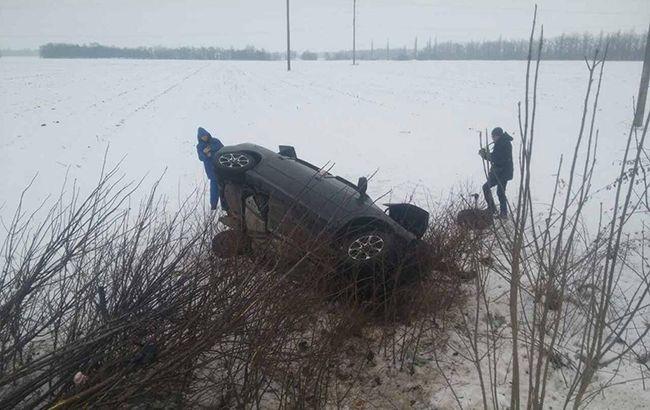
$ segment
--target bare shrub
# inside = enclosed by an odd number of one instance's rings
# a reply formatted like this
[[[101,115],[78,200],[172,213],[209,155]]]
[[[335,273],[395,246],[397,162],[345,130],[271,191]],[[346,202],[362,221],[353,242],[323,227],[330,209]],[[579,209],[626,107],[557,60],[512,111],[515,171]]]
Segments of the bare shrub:
[[[607,53],[607,44],[586,61],[588,79],[575,145],[566,167],[565,158],[561,158],[550,204],[542,207],[532,201],[534,188],[531,164],[533,158],[539,69],[543,46],[543,28],[538,41],[534,40],[536,15],[530,37],[524,102],[519,105],[520,142],[518,195],[510,205],[511,221],[495,223],[492,235],[485,237],[469,255],[477,275],[472,315],[465,314],[454,339],[454,347],[476,368],[484,409],[506,407],[500,400],[504,392],[509,392],[510,408],[544,408],[554,371],[562,378],[564,407],[583,408],[608,386],[629,382],[629,373],[621,370],[636,358],[644,357],[649,327],[644,323],[650,292],[647,252],[649,244],[643,218],[647,213],[648,184],[645,175],[647,164],[646,139],[648,120],[642,131],[631,126],[620,163],[619,175],[611,184],[597,191],[592,185],[592,177],[597,171],[598,131],[596,125],[601,86]],[[495,283],[507,283],[509,321],[494,310],[500,297],[492,290]],[[585,220],[586,209],[594,209],[593,198],[597,194],[609,202],[601,203],[597,222]],[[599,371],[607,366],[611,376],[594,386]],[[509,357],[506,363],[499,357],[505,352]],[[499,381],[497,372],[506,376]],[[460,399],[456,396],[457,404],[462,407]]]
[[[116,168],[106,172],[94,190],[84,198],[75,186],[66,186],[45,215],[25,212],[22,200],[3,241],[0,298],[0,408],[52,406],[56,408],[142,406],[278,407],[282,408],[340,406],[350,402],[352,393],[363,395],[361,382],[378,357],[383,357],[400,371],[412,372],[423,351],[430,351],[450,308],[462,299],[458,280],[448,273],[429,274],[429,266],[452,271],[461,266],[463,235],[451,232],[449,221],[438,220],[425,240],[426,256],[435,256],[425,269],[414,263],[404,263],[386,278],[396,278],[403,273],[419,278],[403,286],[386,287],[385,277],[376,282],[383,290],[360,298],[355,278],[341,274],[330,253],[317,248],[318,240],[303,240],[304,250],[280,241],[247,257],[219,259],[212,254],[212,239],[219,230],[214,220],[199,205],[202,198],[197,193],[172,212],[154,188],[138,208],[127,206],[139,184],[125,182]]]

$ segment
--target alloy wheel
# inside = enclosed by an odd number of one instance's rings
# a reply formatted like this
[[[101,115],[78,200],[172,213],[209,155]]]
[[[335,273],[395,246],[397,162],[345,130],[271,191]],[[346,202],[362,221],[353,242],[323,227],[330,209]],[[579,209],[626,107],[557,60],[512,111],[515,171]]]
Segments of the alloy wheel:
[[[234,169],[238,169],[246,167],[250,164],[250,160],[248,156],[244,154],[238,153],[227,153],[221,155],[218,160],[220,166],[227,168]]]
[[[380,236],[376,234],[369,234],[358,237],[348,246],[348,256],[357,261],[367,261],[377,256],[383,251],[385,244],[384,239]]]

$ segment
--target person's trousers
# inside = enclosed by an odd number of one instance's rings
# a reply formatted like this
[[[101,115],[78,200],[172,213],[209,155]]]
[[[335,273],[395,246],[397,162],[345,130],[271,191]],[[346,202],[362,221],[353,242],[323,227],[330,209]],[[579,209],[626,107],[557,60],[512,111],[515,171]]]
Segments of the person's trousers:
[[[220,193],[218,182],[215,178],[209,180],[210,182],[210,201],[211,209],[213,210],[217,209],[217,206],[219,201]]]
[[[221,205],[223,210],[228,211],[228,206],[223,195],[219,187],[219,184],[216,178],[211,178],[213,179],[209,179],[210,183],[210,204],[212,210],[216,210],[219,200],[221,200]]]
[[[496,212],[496,208],[494,200],[492,195],[491,188],[497,185],[497,196],[499,201],[500,209],[500,216],[507,216],[508,206],[507,198],[505,193],[507,184],[507,181],[503,181],[494,174],[490,173],[487,182],[483,186],[483,191],[486,202],[489,210],[494,213]]]

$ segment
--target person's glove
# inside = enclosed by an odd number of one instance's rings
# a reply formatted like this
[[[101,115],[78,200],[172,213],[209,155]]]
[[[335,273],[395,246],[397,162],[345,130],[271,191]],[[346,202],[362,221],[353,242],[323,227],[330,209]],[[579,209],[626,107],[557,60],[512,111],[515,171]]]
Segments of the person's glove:
[[[478,153],[483,159],[487,159],[488,157],[488,153],[486,149],[485,148],[481,148],[478,152]]]
[[[206,154],[208,154],[211,150],[210,146],[208,146],[204,148],[203,151]]]

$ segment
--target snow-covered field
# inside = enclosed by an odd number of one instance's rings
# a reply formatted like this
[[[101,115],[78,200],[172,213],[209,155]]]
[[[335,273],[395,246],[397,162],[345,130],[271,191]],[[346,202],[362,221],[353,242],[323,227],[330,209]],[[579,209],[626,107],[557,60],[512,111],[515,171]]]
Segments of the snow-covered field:
[[[131,181],[146,176],[147,186],[164,174],[161,190],[175,203],[197,188],[204,189],[205,176],[195,150],[197,126],[204,126],[227,145],[248,141],[272,148],[280,144],[294,145],[299,156],[318,165],[335,163],[333,172],[353,180],[378,170],[368,189],[373,198],[387,193],[393,200],[412,199],[421,204],[426,200],[447,199],[449,190],[468,183],[477,189],[484,178],[478,151],[478,131],[500,125],[513,135],[518,149],[517,102],[523,98],[525,62],[363,62],[356,67],[347,62],[295,62],[292,72],[286,72],[283,62],[122,61],[118,60],[43,60],[35,58],[0,58],[0,217],[6,219],[13,211],[21,191],[37,176],[27,196],[29,209],[35,207],[45,196],[57,194],[67,173],[85,191],[95,186],[107,147],[109,166],[123,159],[120,169]],[[536,136],[534,202],[548,203],[560,154],[570,154],[579,128],[587,77],[585,62],[542,62]],[[616,174],[632,114],[632,104],[642,64],[635,62],[606,63],[597,125],[600,131],[598,171],[594,178],[595,189],[609,182]],[[614,387],[594,407],[642,408],[650,397],[639,383]],[[450,356],[447,362],[469,409],[479,406],[477,384],[470,365]],[[455,405],[441,381],[432,403],[445,408]],[[561,375],[555,375],[552,382],[561,386]]]
[[[334,172],[354,181],[360,176],[379,170],[368,190],[374,197],[389,192],[393,199],[446,197],[447,189],[469,182],[478,188],[484,176],[478,155],[478,131],[500,125],[517,138],[517,102],[523,98],[525,62],[363,62],[356,67],[347,62],[295,62],[292,73],[285,70],[283,62],[237,62],[102,60],[46,60],[35,58],[0,58],[0,215],[6,217],[14,208],[20,191],[38,174],[28,197],[31,203],[58,190],[67,171],[85,189],[95,184],[107,146],[109,165],[125,157],[121,169],[132,180],[148,174],[149,183],[166,171],[162,190],[174,200],[204,182],[203,169],[195,155],[196,129],[201,124],[228,145],[246,141],[274,148],[279,144],[293,144],[300,156],[316,164],[335,163]],[[543,62],[541,69],[537,138],[535,196],[543,203],[549,196],[559,154],[569,153],[578,130],[587,74],[584,62]],[[607,62],[601,96],[600,139],[600,165],[610,164],[622,151],[641,65],[635,62]],[[609,180],[611,172],[600,172],[595,184]]]

